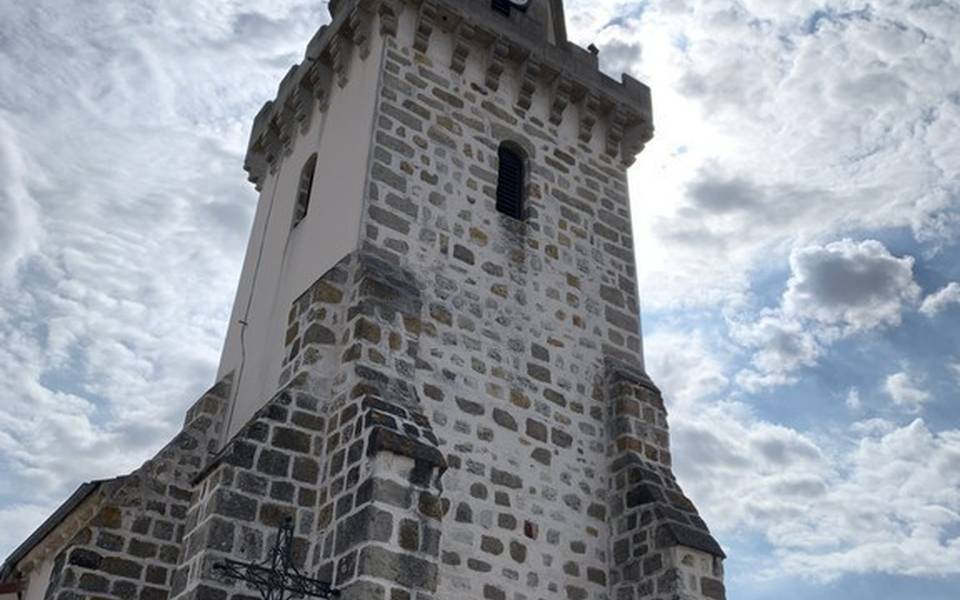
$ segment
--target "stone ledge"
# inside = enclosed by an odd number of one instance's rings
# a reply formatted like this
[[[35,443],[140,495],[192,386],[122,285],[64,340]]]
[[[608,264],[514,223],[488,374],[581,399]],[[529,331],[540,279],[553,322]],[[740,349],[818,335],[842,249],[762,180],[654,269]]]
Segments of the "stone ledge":
[[[376,426],[371,431],[367,451],[368,456],[384,451],[407,457],[419,462],[421,461],[439,469],[447,470],[447,463],[445,457],[437,448],[383,427]]]
[[[682,525],[678,523],[667,521],[658,528],[656,535],[657,546],[663,548],[675,546],[683,546],[702,551],[725,560],[726,555],[718,543],[711,534]]]
[[[606,372],[608,386],[612,386],[618,383],[625,382],[643,387],[657,394],[661,394],[661,391],[647,374],[641,364],[634,360],[629,361],[617,356],[611,356],[609,355],[604,358],[604,364]]]

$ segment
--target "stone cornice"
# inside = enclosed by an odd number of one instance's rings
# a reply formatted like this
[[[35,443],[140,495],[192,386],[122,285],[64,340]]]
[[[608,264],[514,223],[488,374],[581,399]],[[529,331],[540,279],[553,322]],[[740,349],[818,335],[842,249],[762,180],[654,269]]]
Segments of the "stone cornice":
[[[600,71],[597,56],[562,38],[554,46],[544,37],[531,36],[529,19],[521,14],[508,20],[490,10],[486,3],[463,0],[342,0],[333,5],[333,22],[320,28],[308,45],[303,63],[293,66],[280,84],[276,98],[266,103],[255,119],[245,163],[251,181],[259,188],[267,171],[275,169],[281,157],[290,153],[298,130],[305,133],[317,111],[326,111],[335,81],[341,89],[349,83],[349,66],[355,56],[366,60],[376,31],[383,37],[396,36],[403,11],[417,11],[413,45],[418,52],[426,52],[439,34],[454,36],[449,64],[453,72],[462,73],[468,60],[482,60],[486,87],[496,92],[505,73],[518,73],[516,106],[521,110],[528,110],[538,89],[550,93],[550,123],[560,125],[572,114],[569,105],[579,105],[579,139],[586,144],[592,140],[599,125],[606,123],[603,142],[607,154],[629,166],[653,135],[651,95],[647,86],[626,74],[619,83]],[[507,64],[515,64],[520,68],[507,70]]]

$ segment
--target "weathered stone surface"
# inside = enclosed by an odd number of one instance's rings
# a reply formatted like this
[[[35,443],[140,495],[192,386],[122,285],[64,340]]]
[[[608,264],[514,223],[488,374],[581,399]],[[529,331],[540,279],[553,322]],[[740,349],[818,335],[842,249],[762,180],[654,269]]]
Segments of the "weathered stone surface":
[[[717,600],[725,600],[725,588],[723,583],[716,579],[708,577],[702,577],[700,580],[701,591],[704,596]]]
[[[311,449],[311,437],[306,433],[295,429],[283,427],[278,427],[273,430],[272,445],[276,448],[301,453],[309,453]]]
[[[304,334],[303,339],[303,344],[318,344],[327,345],[334,344],[336,341],[334,333],[329,329],[319,324],[315,324],[310,326]]]
[[[420,529],[419,525],[416,521],[409,519],[404,519],[400,524],[398,539],[400,547],[410,552],[417,552],[420,548]]]
[[[547,442],[548,433],[546,425],[533,419],[527,419],[526,430],[527,435],[539,441],[543,442]]]
[[[434,591],[436,587],[437,564],[436,564],[408,554],[395,553],[378,546],[367,546],[361,551],[358,566],[358,574],[391,581],[406,587],[424,589]]]
[[[337,530],[337,553],[340,554],[362,542],[371,541],[387,542],[391,538],[393,526],[393,516],[388,512],[369,506],[341,522]]]
[[[494,422],[503,427],[512,431],[518,431],[518,426],[516,420],[507,412],[496,407],[493,412],[493,416]]]
[[[492,469],[491,474],[491,480],[494,484],[514,489],[520,489],[523,485],[520,477],[514,474],[499,470],[500,469]]]
[[[103,557],[100,553],[81,547],[71,550],[69,558],[69,564],[89,569],[98,569],[102,563]]]
[[[290,456],[282,452],[269,449],[264,449],[260,451],[257,464],[257,470],[262,473],[268,476],[286,476],[288,472],[290,463]]]
[[[139,562],[129,559],[110,556],[112,557],[105,557],[101,563],[100,568],[103,572],[121,577],[133,579],[139,579],[143,570],[143,566]]]

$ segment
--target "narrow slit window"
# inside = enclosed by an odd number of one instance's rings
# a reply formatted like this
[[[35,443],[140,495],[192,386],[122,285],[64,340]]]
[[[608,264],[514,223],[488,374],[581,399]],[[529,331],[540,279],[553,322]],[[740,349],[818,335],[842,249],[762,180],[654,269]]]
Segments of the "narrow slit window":
[[[499,170],[497,190],[497,202],[496,207],[498,211],[515,219],[522,220],[524,216],[525,161],[523,155],[517,150],[507,144],[502,144],[499,150]]]
[[[317,159],[317,155],[315,154],[308,159],[301,172],[298,189],[293,221],[293,227],[295,227],[305,218],[308,213],[316,166]]]

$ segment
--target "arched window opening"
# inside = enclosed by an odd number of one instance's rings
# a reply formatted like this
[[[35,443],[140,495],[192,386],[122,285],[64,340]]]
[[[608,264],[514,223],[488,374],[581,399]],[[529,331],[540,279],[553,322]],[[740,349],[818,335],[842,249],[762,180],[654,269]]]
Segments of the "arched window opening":
[[[513,218],[520,220],[524,218],[525,159],[519,148],[508,142],[504,142],[500,147],[498,152],[499,160],[499,170],[497,190],[497,200],[496,207],[498,211]]]
[[[309,208],[310,200],[317,160],[317,155],[313,154],[306,162],[301,172],[294,213],[293,224],[295,228],[307,215]]]

